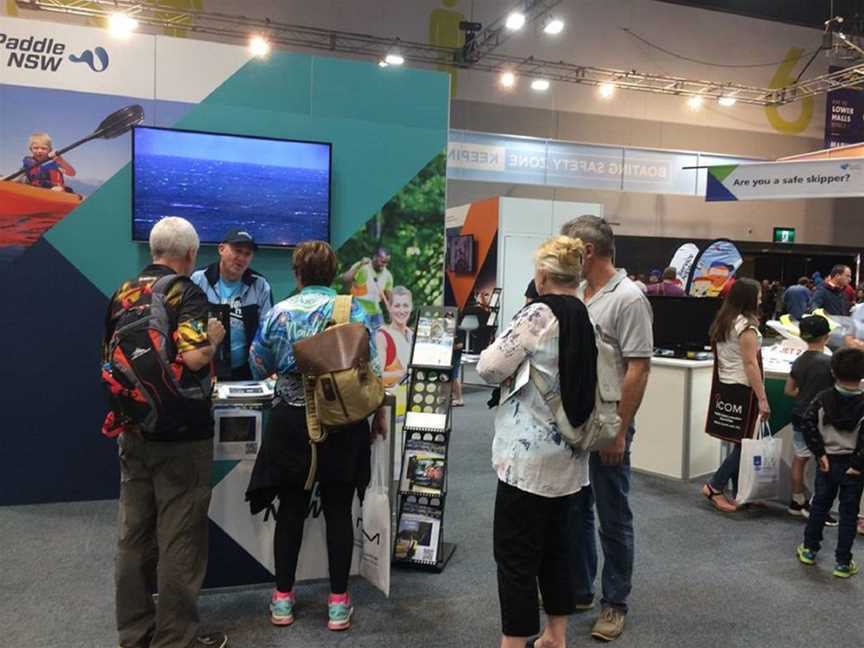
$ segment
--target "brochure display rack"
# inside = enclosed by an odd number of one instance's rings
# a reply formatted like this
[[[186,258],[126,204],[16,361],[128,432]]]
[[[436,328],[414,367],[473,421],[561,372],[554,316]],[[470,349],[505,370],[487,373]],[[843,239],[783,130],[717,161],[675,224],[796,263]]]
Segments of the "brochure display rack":
[[[456,308],[426,306],[420,308],[414,339],[411,364],[411,378],[408,391],[399,490],[399,504],[393,554],[393,565],[439,572],[443,570],[456,548],[454,544],[444,542],[444,511],[447,489],[448,452],[451,428],[451,398],[454,348],[457,317]]]
[[[489,309],[489,315],[485,326],[493,327],[497,327],[499,322],[499,318],[501,298],[502,288],[495,287],[486,307]]]

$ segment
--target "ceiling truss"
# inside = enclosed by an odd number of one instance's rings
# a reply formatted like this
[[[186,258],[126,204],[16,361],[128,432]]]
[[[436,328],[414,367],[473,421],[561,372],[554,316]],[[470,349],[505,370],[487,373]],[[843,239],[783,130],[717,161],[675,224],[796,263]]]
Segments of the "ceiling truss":
[[[533,57],[523,58],[497,52],[510,36],[504,25],[506,14],[467,39],[466,47],[453,49],[399,39],[306,26],[265,19],[207,11],[178,10],[158,5],[152,1],[108,0],[18,0],[18,7],[30,11],[100,19],[118,11],[124,12],[150,28],[172,31],[179,30],[228,42],[243,43],[254,33],[268,38],[274,46],[333,52],[379,60],[396,49],[410,64],[439,66],[448,65],[493,73],[511,72],[517,75],[592,86],[612,83],[619,89],[655,94],[712,99],[728,96],[743,104],[763,106],[779,106],[839,89],[864,85],[864,61],[835,72],[824,74],[779,88],[770,88],[640,72],[541,59]],[[526,17],[526,24],[540,23],[562,0],[524,0],[518,3]]]

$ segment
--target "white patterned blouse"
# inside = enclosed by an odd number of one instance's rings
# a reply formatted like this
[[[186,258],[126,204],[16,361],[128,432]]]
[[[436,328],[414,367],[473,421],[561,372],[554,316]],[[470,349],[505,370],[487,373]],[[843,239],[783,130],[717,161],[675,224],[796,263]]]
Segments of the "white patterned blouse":
[[[500,480],[523,491],[546,497],[561,497],[577,492],[589,483],[588,453],[574,451],[562,438],[551,412],[534,383],[530,381],[496,410],[495,431],[492,450],[493,464]],[[522,308],[514,317],[510,325],[481,355],[476,369],[483,379],[492,384],[500,384],[512,378],[524,361],[530,362],[532,367],[543,374],[549,384],[560,390],[558,358],[559,324],[550,308],[544,304],[536,303]]]

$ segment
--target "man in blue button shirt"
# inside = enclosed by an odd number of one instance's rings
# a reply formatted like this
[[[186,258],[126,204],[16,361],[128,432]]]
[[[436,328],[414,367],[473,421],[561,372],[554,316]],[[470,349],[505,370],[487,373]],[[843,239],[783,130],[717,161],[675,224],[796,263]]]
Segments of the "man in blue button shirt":
[[[243,228],[229,231],[218,248],[219,261],[192,274],[191,280],[204,291],[210,303],[228,305],[230,309],[230,328],[228,337],[230,348],[230,357],[221,356],[217,365],[217,374],[221,377],[228,377],[232,380],[250,380],[252,376],[248,365],[249,349],[261,319],[269,312],[273,303],[271,287],[264,277],[249,267],[257,247],[251,234]]]
[[[800,277],[797,284],[787,288],[783,295],[783,302],[789,315],[796,321],[800,321],[804,315],[808,310],[811,298],[811,293],[808,287],[809,281],[807,277]]]

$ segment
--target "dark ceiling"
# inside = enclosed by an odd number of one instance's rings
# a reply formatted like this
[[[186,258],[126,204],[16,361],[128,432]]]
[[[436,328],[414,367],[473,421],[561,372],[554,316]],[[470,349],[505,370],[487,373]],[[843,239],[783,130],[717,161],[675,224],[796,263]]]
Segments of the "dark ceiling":
[[[737,14],[775,21],[811,27],[822,30],[827,19],[833,16],[842,16],[845,20],[844,29],[847,33],[864,34],[864,0],[810,0],[658,0],[665,2]]]

